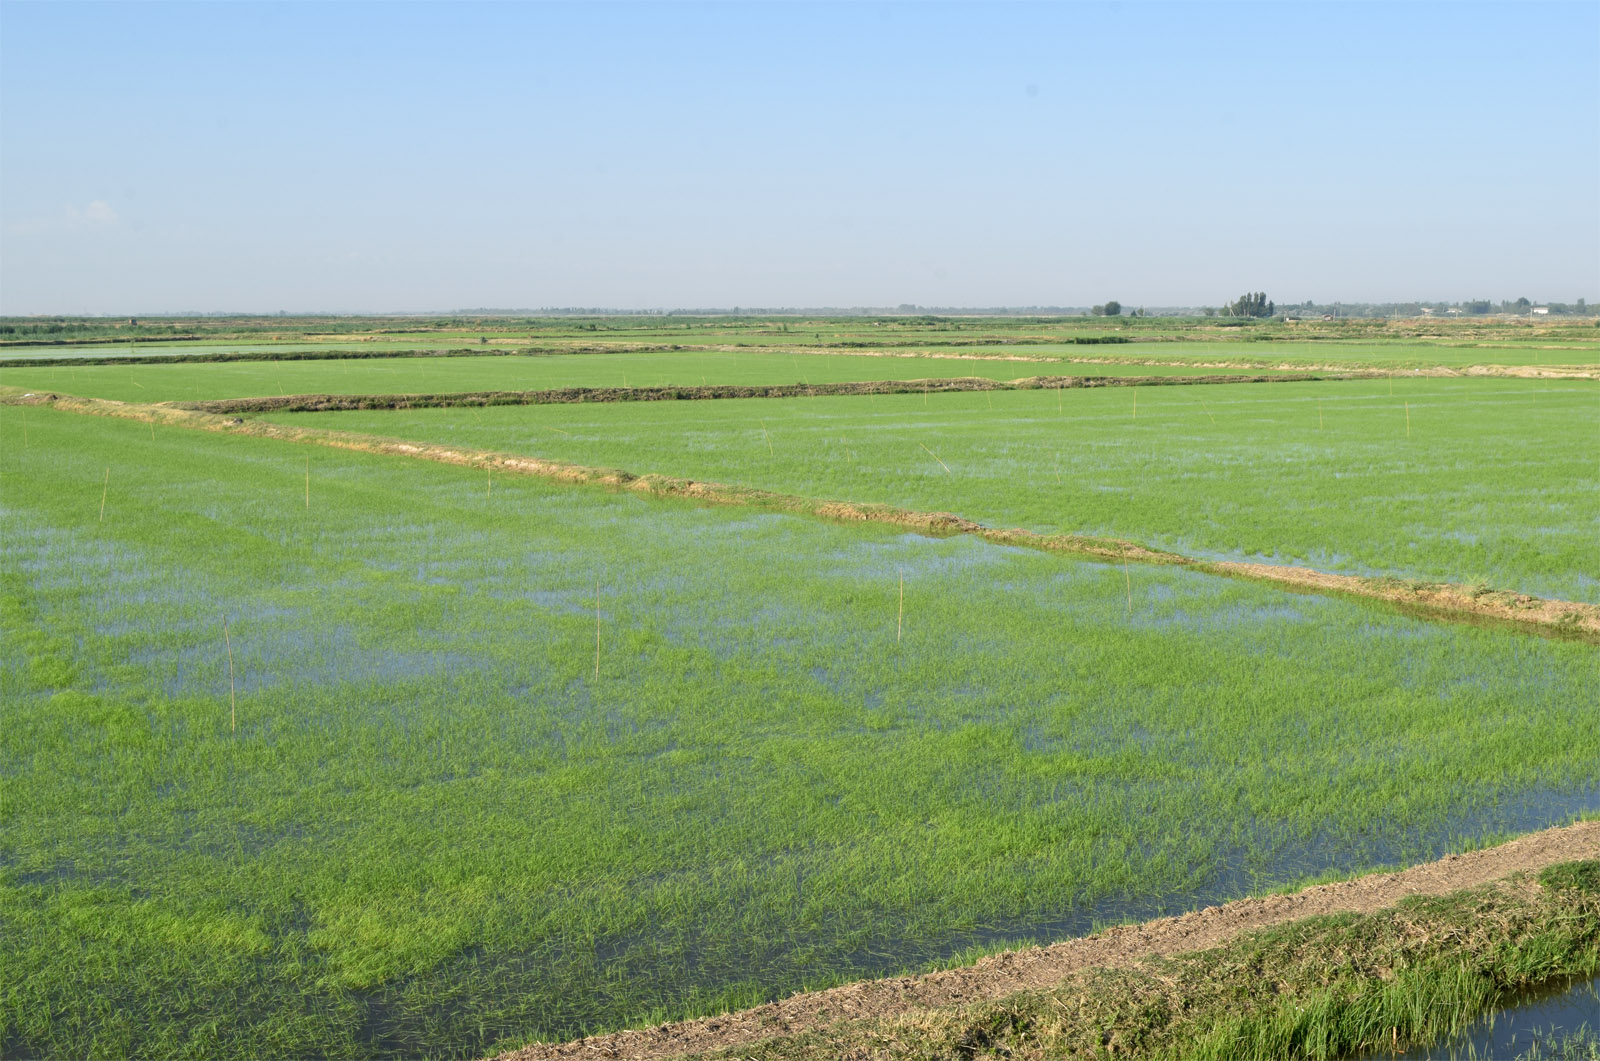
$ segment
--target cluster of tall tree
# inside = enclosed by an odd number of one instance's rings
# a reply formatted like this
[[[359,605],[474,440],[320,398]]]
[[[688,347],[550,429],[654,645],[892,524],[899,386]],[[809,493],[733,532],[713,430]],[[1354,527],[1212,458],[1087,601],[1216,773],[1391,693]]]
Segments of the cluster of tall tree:
[[[1247,292],[1231,303],[1226,304],[1225,309],[1229,315],[1239,317],[1252,317],[1261,318],[1273,316],[1275,312],[1275,304],[1269,301],[1263,292],[1249,293]]]

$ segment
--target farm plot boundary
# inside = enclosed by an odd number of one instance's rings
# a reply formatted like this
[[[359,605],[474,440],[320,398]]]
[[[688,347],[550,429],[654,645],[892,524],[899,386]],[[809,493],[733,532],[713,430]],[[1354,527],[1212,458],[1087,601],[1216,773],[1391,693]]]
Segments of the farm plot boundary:
[[[787,1037],[851,1020],[875,1020],[937,1008],[949,1008],[1052,987],[1074,973],[1094,969],[1127,969],[1150,957],[1169,957],[1217,947],[1244,934],[1318,916],[1375,913],[1413,897],[1446,895],[1568,862],[1600,858],[1600,821],[1585,821],[1524,836],[1497,847],[1455,855],[1397,872],[1379,873],[1336,883],[1312,886],[1296,893],[1243,899],[1173,917],[1111,928],[1098,934],[984,958],[970,966],[914,976],[868,981],[797,995],[740,1012],[591,1037],[562,1044],[536,1044],[500,1055],[499,1061],[543,1061],[579,1057],[662,1058],[745,1045],[780,1036]]]
[[[1335,381],[1381,378],[1379,373],[1303,374],[1288,375],[1140,376],[1038,376],[1006,381],[975,377],[866,381],[808,384],[603,387],[575,387],[520,391],[492,391],[407,394],[330,394],[290,395],[164,403],[174,408],[217,414],[358,411],[428,408],[766,398],[826,397],[932,393],[979,392],[1145,386]]]
[[[1327,573],[1301,567],[1204,560],[1155,549],[1129,540],[995,528],[946,512],[915,511],[886,505],[811,498],[652,473],[643,474],[494,451],[414,442],[361,433],[302,427],[237,418],[168,404],[139,404],[58,394],[25,393],[14,387],[0,387],[0,404],[46,406],[61,411],[136,420],[192,429],[224,432],[527,475],[570,484],[591,484],[710,504],[746,506],[847,522],[877,522],[932,535],[969,534],[994,544],[1090,556],[1103,561],[1182,566],[1206,573],[1276,584],[1285,588],[1374,599],[1394,604],[1425,618],[1453,621],[1501,621],[1524,631],[1600,643],[1600,605],[1558,600],[1471,585]]]

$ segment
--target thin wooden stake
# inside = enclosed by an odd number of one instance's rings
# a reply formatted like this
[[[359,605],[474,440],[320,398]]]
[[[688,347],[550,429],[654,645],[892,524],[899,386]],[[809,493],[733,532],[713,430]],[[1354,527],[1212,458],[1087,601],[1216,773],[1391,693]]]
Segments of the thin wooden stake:
[[[230,732],[236,732],[236,691],[233,655],[231,649],[231,639],[229,635],[227,616],[223,615],[223,624],[225,639],[225,644],[227,648],[230,684]]]
[[[897,618],[897,642],[902,641],[903,627],[904,597],[904,588],[903,569],[897,569],[899,577],[899,602]]]
[[[1131,596],[1131,577],[1129,573],[1128,564],[1125,546],[1121,546],[1122,562],[1125,578],[1125,586],[1127,598],[1127,612],[1130,617],[1132,613]]]
[[[1133,394],[1132,414],[1132,418],[1136,420],[1137,414],[1137,389],[1134,389]]]
[[[489,498],[492,492],[492,466],[486,468],[486,499]]]
[[[28,435],[25,410],[19,410],[21,418],[24,440],[24,448],[28,448]]]
[[[1319,397],[1318,401],[1319,423],[1319,430],[1322,430],[1324,425],[1322,401]]]
[[[761,422],[764,439],[769,450],[769,457],[774,455],[773,449],[764,418]]]
[[[106,467],[105,476],[103,486],[102,502],[99,513],[99,521],[103,523],[105,509],[109,482],[109,467]]]
[[[946,464],[930,449],[926,445],[919,442],[919,445],[935,459],[948,474],[953,474]]]
[[[305,466],[305,508],[309,512],[309,455],[307,455]]]
[[[601,636],[600,587],[598,578],[596,584],[596,626],[594,677],[598,681],[600,670]]]
[[[1411,438],[1411,428],[1409,414],[1409,403],[1405,402],[1406,430],[1407,438]]]

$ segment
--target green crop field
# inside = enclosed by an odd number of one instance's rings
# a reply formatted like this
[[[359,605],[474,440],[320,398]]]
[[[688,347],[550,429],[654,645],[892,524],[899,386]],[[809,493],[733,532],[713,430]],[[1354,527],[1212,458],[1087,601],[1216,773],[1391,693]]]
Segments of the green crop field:
[[[20,405],[0,400],[0,1034],[5,1057],[481,1057],[496,1048],[714,1011],[816,986],[946,964],[1020,940],[1051,940],[1305,880],[1415,862],[1600,811],[1596,644],[1404,613],[1390,604],[1220,577],[1184,567],[1125,564],[735,506],[718,506],[376,453]],[[265,420],[955,514],[994,525],[1122,537],[1190,554],[1496,586],[1576,601],[1600,601],[1595,554],[1600,393],[1591,379],[1422,378],[278,414]],[[1306,344],[1224,343],[1190,325],[1126,324],[1196,341],[1069,347],[1055,356],[1118,356],[1117,365],[805,353],[815,343],[1011,337],[1025,354],[1090,322],[702,321],[594,328],[582,322],[480,321],[489,336],[776,349],[0,369],[0,385],[141,402],[275,395],[1086,374],[1161,374],[1134,355],[1233,347],[1288,364]],[[1514,361],[1419,340],[1387,346],[1393,356]],[[1476,322],[1451,334],[1535,358],[1547,354]],[[264,345],[252,322],[222,322],[203,342]],[[402,338],[410,350],[461,338],[438,331]]]
[[[351,360],[263,361],[159,365],[103,365],[0,368],[0,384],[135,402],[192,401],[283,394],[360,394],[672,385],[752,385],[972,377],[1006,380],[1042,375],[1119,376],[1167,376],[1234,373],[1240,370],[1187,366],[1147,366],[1127,363],[1081,364],[970,357],[855,356],[821,354],[705,351],[694,353],[664,352],[537,356],[418,358],[404,357]]]
[[[1593,382],[1421,379],[959,394],[602,404],[276,415],[276,420],[549,457],[641,473],[648,471],[827,498],[949,512],[992,525],[1123,537],[1191,555],[1302,564],[1325,570],[1437,580],[1485,580],[1498,588],[1600,602],[1600,567],[1593,562],[1600,498],[1594,489],[1599,391]]]

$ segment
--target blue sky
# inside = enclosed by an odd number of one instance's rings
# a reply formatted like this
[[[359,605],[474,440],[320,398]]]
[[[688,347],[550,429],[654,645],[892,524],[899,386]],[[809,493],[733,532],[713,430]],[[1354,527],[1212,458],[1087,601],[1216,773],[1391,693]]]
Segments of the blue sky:
[[[1257,4],[274,4],[0,3],[0,312],[395,311],[469,307],[935,305],[1213,304],[1258,288],[1280,301],[1600,297],[1600,4]]]

